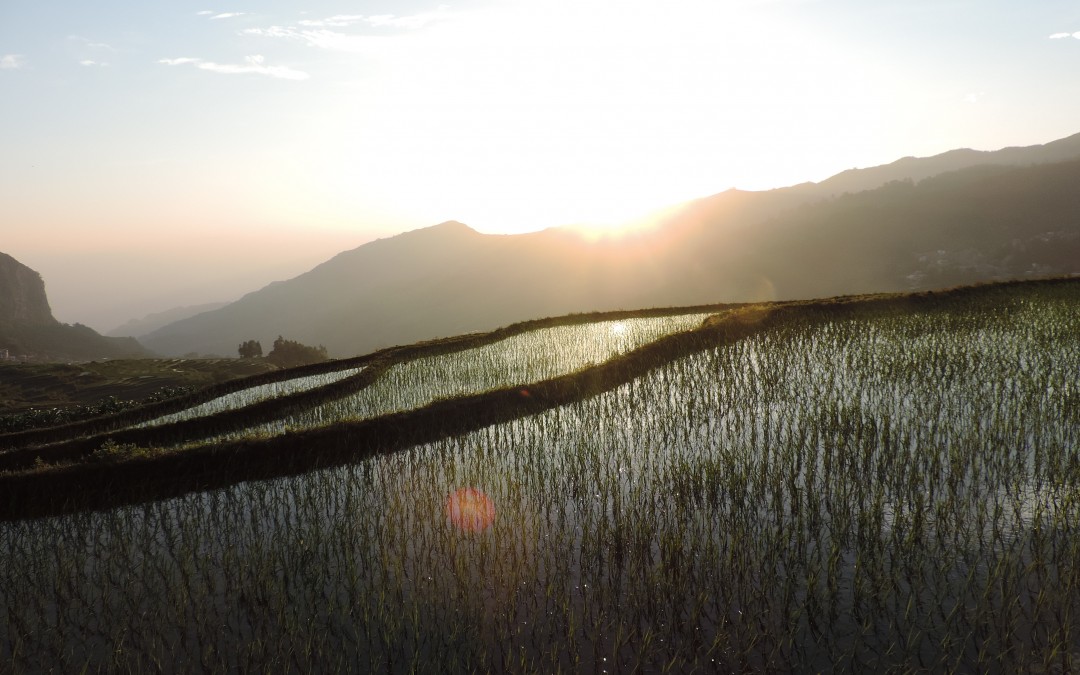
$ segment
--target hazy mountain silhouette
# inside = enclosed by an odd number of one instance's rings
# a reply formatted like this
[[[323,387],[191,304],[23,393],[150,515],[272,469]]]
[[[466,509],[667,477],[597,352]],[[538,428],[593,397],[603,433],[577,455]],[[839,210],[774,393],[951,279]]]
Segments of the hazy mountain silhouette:
[[[104,337],[87,326],[62,324],[53,317],[47,298],[44,282],[39,274],[7,254],[0,253],[0,349],[7,353],[8,358],[27,358],[37,360],[86,360],[104,358],[135,357],[149,356],[148,352],[134,339]]]
[[[847,293],[918,289],[1014,277],[1080,272],[1080,162],[1039,163],[1070,152],[1080,158],[1080,135],[1042,146],[981,154],[965,151],[843,174],[823,182],[763,192],[729,191],[690,203],[649,231],[630,237],[589,242],[569,230],[555,228],[525,235],[482,235],[455,221],[372,242],[341,254],[293,280],[271,284],[223,308],[173,323],[145,337],[144,344],[161,353],[178,354],[192,351],[232,354],[243,339],[272,340],[277,334],[309,344],[324,344],[334,356],[353,355],[388,345],[494,327],[523,319],[582,311],[785,298],[803,298]],[[914,182],[937,167],[956,167],[979,157],[993,160]],[[876,186],[833,197],[839,186]],[[1007,166],[1013,161],[1033,166]]]
[[[831,196],[862,191],[875,188],[890,182],[909,180],[917,182],[929,177],[974,166],[989,165],[1021,166],[1060,162],[1080,158],[1080,133],[1042,145],[1022,147],[1010,147],[995,151],[979,151],[968,149],[957,149],[927,158],[906,157],[886,165],[862,169],[847,170],[813,186],[817,196]]]
[[[189,306],[177,307],[165,311],[152,313],[138,319],[129,320],[122,325],[106,332],[107,336],[122,337],[139,337],[154,331],[169,324],[195,315],[203,312],[215,310],[225,306],[228,302],[218,302]]]
[[[819,183],[808,182],[793,186],[758,192],[731,190],[691,202],[688,206],[698,219],[726,218],[734,212],[744,221],[766,218],[802,204],[874,189],[895,181],[909,181],[918,182],[926,178],[971,167],[992,165],[1021,167],[1039,164],[1058,163],[1080,158],[1080,133],[1047,144],[1023,147],[1010,147],[995,151],[979,151],[968,149],[957,149],[926,158],[905,157],[889,164],[861,169],[846,170]]]

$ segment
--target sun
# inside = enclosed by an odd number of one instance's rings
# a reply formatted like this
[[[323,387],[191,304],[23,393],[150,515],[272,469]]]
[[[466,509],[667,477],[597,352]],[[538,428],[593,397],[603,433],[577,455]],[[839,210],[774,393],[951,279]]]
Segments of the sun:
[[[822,178],[851,166],[849,156],[877,135],[873,85],[833,46],[794,24],[777,24],[766,4],[686,0],[676,12],[658,11],[655,3],[630,0],[617,6],[591,1],[552,0],[545,3],[507,2],[473,14],[466,12],[426,30],[377,45],[364,59],[376,72],[352,93],[324,107],[336,121],[323,120],[316,126],[336,159],[317,181],[334,203],[377,200],[384,210],[400,209],[413,223],[432,223],[456,219],[483,233],[509,234],[570,225],[594,240],[631,233],[654,211],[729,189],[761,190]]]

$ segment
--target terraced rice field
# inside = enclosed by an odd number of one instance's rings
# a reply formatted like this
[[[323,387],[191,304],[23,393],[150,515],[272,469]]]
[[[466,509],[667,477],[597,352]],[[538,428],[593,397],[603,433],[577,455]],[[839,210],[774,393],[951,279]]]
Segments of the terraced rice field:
[[[474,394],[503,387],[518,386],[570,373],[618,356],[666,335],[698,327],[709,314],[693,313],[655,318],[637,318],[546,328],[513,336],[490,345],[455,353],[421,358],[394,365],[373,385],[347,397],[329,402],[267,424],[255,425],[213,438],[210,442],[238,439],[254,435],[263,437],[291,431],[320,427],[338,422],[360,420],[421,407],[438,399]]]
[[[105,511],[0,524],[0,594],[7,599],[6,633],[0,636],[0,669],[149,670],[162,663],[177,669],[372,672],[649,672],[803,670],[1070,672],[1080,666],[1080,288],[1076,283],[974,292],[919,306],[799,312],[755,335],[665,362],[626,384],[541,413],[345,466]],[[507,376],[508,363],[543,356],[525,346],[511,356],[492,344],[489,361],[468,353],[403,365],[396,386],[405,394],[379,393],[380,406],[349,414],[374,414],[463,390],[439,382],[474,382],[476,390],[538,376],[532,365]]]

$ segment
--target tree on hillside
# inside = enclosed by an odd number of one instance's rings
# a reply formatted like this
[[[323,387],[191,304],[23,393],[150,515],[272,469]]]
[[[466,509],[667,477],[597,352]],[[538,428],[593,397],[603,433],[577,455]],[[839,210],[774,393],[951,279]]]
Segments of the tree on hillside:
[[[238,350],[240,358],[255,358],[263,356],[263,350],[260,342],[255,340],[249,340],[240,344]]]
[[[314,347],[308,346],[292,340],[286,340],[281,335],[273,343],[273,348],[266,359],[281,367],[291,367],[326,361],[328,357],[326,348],[321,345]]]

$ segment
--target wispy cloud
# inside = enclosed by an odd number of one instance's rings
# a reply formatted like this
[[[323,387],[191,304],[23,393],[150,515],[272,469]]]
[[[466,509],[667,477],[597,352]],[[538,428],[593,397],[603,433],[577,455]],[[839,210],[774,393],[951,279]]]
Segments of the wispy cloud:
[[[313,20],[302,20],[297,23],[305,27],[315,27],[319,28],[332,27],[348,27],[364,21],[365,15],[336,15],[325,19]]]
[[[309,46],[333,51],[354,52],[360,51],[369,44],[373,38],[369,36],[351,34],[325,29],[302,29],[295,27],[272,26],[268,28],[254,28],[241,31],[242,34],[293,40]]]
[[[340,28],[363,24],[374,27],[390,27],[408,29],[416,29],[447,17],[448,13],[446,6],[442,6],[437,10],[402,16],[389,14],[371,15],[337,15],[321,19],[311,19],[298,21],[298,25],[310,28]]]
[[[210,16],[215,14],[215,12],[211,10],[203,10],[196,12],[197,17],[198,16]]]
[[[273,26],[266,28],[250,28],[241,30],[239,34],[246,35],[252,35],[265,37],[284,38],[298,39],[303,32],[291,27]]]
[[[310,77],[308,73],[284,66],[273,66],[267,65],[262,55],[246,56],[243,64],[221,64],[199,58],[187,57],[168,59],[160,59],[158,63],[171,66],[186,65],[192,65],[202,70],[224,74],[255,74],[294,81],[305,80]]]
[[[201,62],[201,59],[188,57],[180,57],[182,58],[166,59],[161,59],[157,62],[159,63],[171,66],[190,64],[197,64]]]
[[[85,37],[77,35],[68,35],[66,39],[80,43],[87,48],[106,50],[112,52],[116,52],[117,50],[107,43],[94,41]]]
[[[23,68],[26,64],[26,60],[24,56],[20,54],[9,54],[0,56],[0,69],[5,70],[11,70]]]
[[[390,27],[410,29],[417,29],[444,18],[447,16],[447,12],[443,7],[435,11],[427,12],[404,16],[398,16],[389,14],[370,16],[366,18],[367,23],[375,27]]]
[[[337,51],[358,51],[370,45],[375,35],[351,31],[347,32],[340,29],[360,27],[382,29],[416,30],[452,16],[446,6],[441,6],[436,10],[401,16],[388,14],[374,15],[344,14],[318,19],[306,19],[298,21],[296,25],[283,26],[277,25],[264,28],[252,28],[241,31],[242,34],[294,40],[310,46]]]
[[[1067,32],[1062,32],[1051,34],[1048,39],[1059,39],[1072,37],[1080,40],[1080,31],[1071,33]]]
[[[211,19],[217,20],[220,19],[225,19],[237,17],[245,15],[245,12],[227,12],[223,13],[220,13],[212,16]]]
[[[105,60],[109,55],[118,55],[119,51],[107,43],[95,41],[89,38],[78,35],[68,35],[67,39],[73,46],[73,50],[79,64],[84,67],[107,67],[110,63]]]

